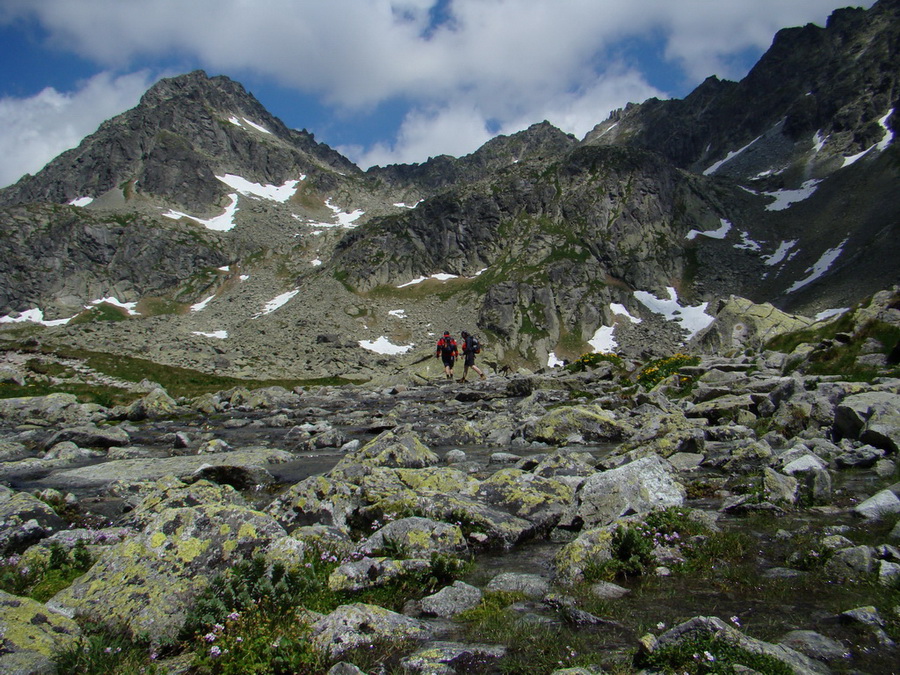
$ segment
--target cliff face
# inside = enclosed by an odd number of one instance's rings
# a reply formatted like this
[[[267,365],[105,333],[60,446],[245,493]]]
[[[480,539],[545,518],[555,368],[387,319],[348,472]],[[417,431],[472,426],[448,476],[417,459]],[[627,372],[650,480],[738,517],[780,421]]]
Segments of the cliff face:
[[[878,144],[884,134],[884,117],[898,106],[900,75],[896,57],[900,40],[900,4],[895,0],[880,1],[868,11],[848,8],[834,12],[824,28],[813,25],[784,29],[775,36],[772,46],[740,83],[724,82],[712,77],[683,100],[661,101],[655,99],[618,111],[586,136],[585,143],[639,147],[659,152],[678,166],[702,173],[741,148],[747,148],[738,160],[720,165],[714,173],[744,180],[758,178],[762,171],[779,172],[784,183],[803,179],[826,176],[844,164],[842,159]],[[885,123],[894,129],[898,120],[890,116]]]
[[[616,112],[580,141],[544,121],[514,135],[496,137],[466,158],[436,157],[422,164],[376,167],[364,172],[306,132],[288,129],[237,82],[196,72],[156,83],[135,108],[105,123],[77,147],[0,193],[0,232],[8,255],[0,263],[0,316],[39,307],[51,318],[68,318],[95,299],[113,296],[123,302],[162,297],[174,311],[151,322],[129,321],[129,330],[103,325],[96,328],[126,352],[146,350],[151,332],[171,335],[174,345],[158,358],[245,373],[267,360],[275,373],[294,367],[329,374],[365,369],[381,358],[359,350],[357,343],[382,336],[411,346],[429,344],[436,320],[476,327],[490,342],[499,361],[545,365],[552,352],[569,358],[596,347],[597,332],[616,336],[618,350],[634,354],[670,353],[692,333],[683,318],[732,295],[806,314],[848,305],[899,282],[900,160],[893,138],[898,98],[900,0],[881,1],[870,10],[840,10],[824,26],[781,30],[765,55],[741,83],[710,78],[683,100],[650,100]],[[54,334],[64,341],[96,339],[74,327],[58,327]],[[191,343],[206,333],[242,336],[208,347]],[[411,280],[453,274],[454,280],[405,287]],[[405,316],[403,322],[380,318],[390,311]],[[287,296],[272,317],[266,307]]]

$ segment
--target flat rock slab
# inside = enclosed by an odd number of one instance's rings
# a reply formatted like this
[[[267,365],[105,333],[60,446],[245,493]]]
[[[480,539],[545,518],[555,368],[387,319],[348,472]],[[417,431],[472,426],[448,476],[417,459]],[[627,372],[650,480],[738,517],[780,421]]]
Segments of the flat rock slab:
[[[52,479],[54,484],[65,489],[92,487],[101,487],[119,480],[134,482],[149,480],[157,480],[165,476],[173,475],[181,479],[188,479],[197,471],[205,466],[238,466],[243,467],[285,463],[294,460],[296,456],[284,450],[261,448],[252,448],[228,452],[154,459],[148,458],[116,460],[90,466],[54,473]]]

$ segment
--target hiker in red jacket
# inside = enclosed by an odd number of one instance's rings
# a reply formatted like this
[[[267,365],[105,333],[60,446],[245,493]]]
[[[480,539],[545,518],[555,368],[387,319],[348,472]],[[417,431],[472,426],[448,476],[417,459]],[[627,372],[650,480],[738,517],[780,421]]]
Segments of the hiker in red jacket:
[[[452,380],[453,378],[453,369],[458,352],[456,341],[451,336],[449,331],[445,331],[443,336],[437,343],[435,358],[442,358],[446,378]]]

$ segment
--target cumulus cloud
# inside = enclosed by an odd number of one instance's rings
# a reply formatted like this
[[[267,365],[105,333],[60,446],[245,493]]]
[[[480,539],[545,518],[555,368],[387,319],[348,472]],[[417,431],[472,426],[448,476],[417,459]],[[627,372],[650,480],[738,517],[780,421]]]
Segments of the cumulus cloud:
[[[46,88],[34,96],[26,98],[0,97],[0,118],[4,123],[0,135],[0,187],[16,182],[24,173],[36,173],[51,159],[62,152],[77,145],[85,136],[95,131],[101,122],[135,105],[150,83],[148,73],[142,72],[117,77],[105,72],[84,82],[73,92],[60,92],[52,88]]]
[[[411,107],[396,137],[355,152],[362,161],[420,161],[431,154],[470,152],[494,127],[510,132],[545,118],[578,135],[604,119],[611,108],[669,93],[655,90],[635,63],[626,62],[624,45],[630,41],[659,40],[659,53],[695,83],[712,74],[734,79],[744,74],[734,58],[748,50],[764,51],[779,28],[811,22],[822,24],[842,0],[731,0],[724,2],[701,0],[475,0],[272,0],[262,3],[239,0],[78,0],[3,0],[0,21],[36,21],[55,48],[67,50],[110,69],[137,67],[145,59],[177,59],[238,78],[247,73],[314,96],[337,111],[373,109],[387,101],[407,100]]]
[[[401,125],[396,141],[392,143],[378,143],[366,151],[356,148],[343,148],[342,151],[364,168],[376,165],[384,166],[390,164],[420,162],[429,157],[445,154],[459,157],[471,153],[492,137],[488,129],[488,119],[473,105],[451,105],[444,108],[436,108],[425,111],[416,109],[409,112]]]

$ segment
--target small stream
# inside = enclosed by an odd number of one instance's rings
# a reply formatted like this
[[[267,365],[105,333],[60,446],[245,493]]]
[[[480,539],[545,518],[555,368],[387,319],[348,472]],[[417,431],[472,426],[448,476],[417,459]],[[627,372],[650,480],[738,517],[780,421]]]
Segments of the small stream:
[[[867,526],[845,511],[862,495],[873,494],[877,478],[870,471],[848,471],[840,474],[840,484],[835,486],[834,509],[796,509],[776,518],[720,516],[719,526],[748,535],[756,544],[753,552],[739,564],[697,573],[615,580],[631,592],[618,600],[598,602],[592,609],[609,623],[579,630],[588,634],[594,648],[610,655],[607,667],[615,666],[616,659],[634,649],[636,639],[648,631],[657,634],[693,616],[715,616],[733,623],[751,636],[775,642],[792,629],[814,630],[841,641],[853,657],[829,664],[835,672],[860,673],[897,673],[896,651],[878,647],[870,631],[841,624],[836,617],[840,612],[873,603],[873,588],[864,584],[832,584],[812,573],[790,578],[768,578],[769,569],[785,566],[792,544],[779,531],[807,534],[810,541],[828,531],[839,531],[855,543],[885,544],[886,539],[873,541]],[[343,455],[338,449],[297,450],[296,426],[273,427],[261,425],[257,415],[246,413],[246,426],[233,422],[242,416],[234,413],[216,418],[144,423],[129,427],[133,447],[145,451],[148,456],[171,456],[173,435],[183,432],[195,440],[214,435],[236,448],[259,445],[296,451],[296,460],[267,467],[280,485],[288,486],[307,477],[327,472]],[[551,560],[562,544],[533,540],[510,551],[479,553],[474,568],[465,580],[481,587],[500,572],[517,572],[551,577]],[[462,466],[479,478],[486,477],[504,465],[488,463],[492,455],[505,450],[497,447],[432,447],[440,457],[453,448],[463,449],[468,459]],[[85,490],[75,491],[84,507],[108,522],[122,513],[123,504]],[[55,486],[53,471],[23,474],[9,481],[14,489],[31,491]],[[375,425],[347,425],[339,428],[347,438],[367,442],[383,429]],[[686,505],[717,512],[722,499],[708,496]],[[530,610],[552,622],[559,621],[555,611],[536,602]],[[272,490],[248,494],[248,499],[259,508],[272,499]],[[599,460],[611,452],[612,446],[581,447]],[[543,453],[543,448],[511,448],[506,451],[523,457]],[[455,637],[457,631],[443,622],[440,630],[449,637]],[[105,461],[101,457],[83,464]],[[303,417],[291,421],[302,424]]]

